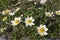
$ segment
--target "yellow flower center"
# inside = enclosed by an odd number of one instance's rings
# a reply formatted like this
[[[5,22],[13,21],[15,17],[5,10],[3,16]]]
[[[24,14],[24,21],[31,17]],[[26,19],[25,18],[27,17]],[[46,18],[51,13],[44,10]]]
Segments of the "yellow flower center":
[[[27,22],[28,24],[32,23],[32,20],[27,20]]]
[[[46,29],[42,28],[38,31],[41,32],[43,33],[45,30]]]
[[[15,20],[15,23],[18,24],[19,22],[19,20]]]

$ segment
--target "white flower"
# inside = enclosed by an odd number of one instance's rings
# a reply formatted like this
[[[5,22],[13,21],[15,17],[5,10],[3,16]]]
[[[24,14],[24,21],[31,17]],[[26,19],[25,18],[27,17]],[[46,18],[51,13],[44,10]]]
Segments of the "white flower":
[[[15,26],[19,24],[22,20],[21,21],[21,17],[16,17],[15,20],[13,20],[11,21],[13,26]]]
[[[25,20],[26,26],[30,25],[28,26],[30,26],[34,25],[33,21],[34,23],[34,19],[31,17],[27,17]]]
[[[8,9],[3,11],[2,10],[2,15],[6,15],[10,13],[12,11]]]
[[[57,12],[56,10],[56,15],[60,15],[60,10],[58,10]]]
[[[8,9],[3,11],[2,10],[2,15],[10,15],[12,16],[16,13],[12,12],[10,12],[12,11]]]
[[[48,29],[49,28],[46,28],[46,25],[42,25],[42,23],[38,28],[37,26],[37,30],[41,37],[42,36],[49,34],[46,32]]]
[[[52,16],[53,12],[47,12],[46,11],[45,16],[50,17]]]
[[[40,3],[41,4],[45,4],[47,0],[41,0]]]

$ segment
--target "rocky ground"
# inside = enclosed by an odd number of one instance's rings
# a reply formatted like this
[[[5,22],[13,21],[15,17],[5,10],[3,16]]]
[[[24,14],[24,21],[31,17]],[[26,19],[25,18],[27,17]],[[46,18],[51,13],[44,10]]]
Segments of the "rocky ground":
[[[5,38],[1,37],[0,36],[0,40],[7,40]]]
[[[22,38],[20,40],[33,40],[27,37],[26,38]],[[0,37],[0,40],[6,40],[5,38],[2,37]],[[46,39],[46,40],[60,40],[60,39]],[[8,39],[7,39],[8,40]]]

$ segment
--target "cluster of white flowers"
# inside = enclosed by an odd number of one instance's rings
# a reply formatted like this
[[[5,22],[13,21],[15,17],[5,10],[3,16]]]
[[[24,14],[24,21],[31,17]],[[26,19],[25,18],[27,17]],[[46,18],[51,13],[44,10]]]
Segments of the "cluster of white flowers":
[[[33,21],[34,23],[34,19],[31,17],[27,17],[24,22],[26,25],[26,26],[30,26],[34,25]],[[15,26],[18,25],[21,21],[22,23],[21,17],[16,17],[15,20],[11,21],[13,23],[11,24]]]
[[[13,11],[12,13],[11,10],[7,9],[7,10],[2,11],[2,15],[9,15],[7,14],[11,15],[14,15]]]
[[[51,12],[47,12],[46,11],[45,16],[50,17],[55,13]],[[59,10],[55,12],[56,15],[60,15],[60,10]]]
[[[37,30],[40,35],[41,36],[48,35],[47,30],[48,32],[48,28],[46,28],[46,25],[39,24],[41,25],[38,27],[37,26]],[[34,20],[32,16],[30,17],[25,18],[24,24],[25,22],[26,26],[33,26],[34,24],[35,18]],[[14,18],[16,19],[12,20],[11,21],[12,24],[10,24],[14,26],[14,27],[20,23],[21,21],[22,23],[22,18],[20,17],[16,17]],[[7,10],[9,9],[2,11],[2,15],[8,15],[6,14],[13,15],[19,10],[21,9],[19,8],[17,8],[12,14],[11,10]],[[50,17],[52,16],[53,12],[47,12],[46,11],[45,16]],[[60,15],[60,10],[59,10],[55,12],[56,15]],[[3,21],[7,20],[7,17],[5,17],[4,16]],[[4,29],[1,29],[1,31],[2,33]]]
[[[13,16],[16,12],[20,10],[20,8],[17,8],[13,13],[11,10],[7,9],[3,11],[2,10],[2,15],[9,15]]]
[[[42,36],[47,35],[47,32],[45,32],[49,29],[45,27],[47,26],[46,25],[42,25],[42,24],[38,27],[37,28],[38,33]],[[27,17],[24,22],[26,25],[26,26],[30,26],[34,25],[33,21],[34,23],[34,19],[31,17]],[[21,21],[21,17],[17,17],[19,18],[15,18],[15,20],[11,21],[13,26],[14,26],[18,25]]]
[[[51,17],[53,14],[53,12],[47,12],[44,14],[48,17]]]

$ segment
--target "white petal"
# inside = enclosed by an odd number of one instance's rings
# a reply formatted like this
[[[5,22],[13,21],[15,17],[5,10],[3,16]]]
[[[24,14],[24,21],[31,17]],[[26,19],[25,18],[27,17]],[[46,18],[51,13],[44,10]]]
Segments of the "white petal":
[[[44,36],[44,33],[40,33],[40,36]]]
[[[17,16],[15,19],[16,20],[18,20]]]
[[[45,31],[49,30],[47,29],[49,28],[45,28]]]
[[[34,25],[34,23],[31,23],[30,26]]]
[[[33,19],[31,15],[30,19]]]
[[[31,25],[34,25],[34,23],[31,23]]]
[[[17,19],[21,21],[21,17],[20,17]]]
[[[15,26],[15,22],[13,21],[11,21],[13,26],[14,24]]]
[[[24,19],[27,20],[30,18],[28,17],[26,18]]]
[[[48,33],[46,32],[44,32],[44,35],[48,35]]]
[[[41,23],[40,27],[44,26],[42,25]]]
[[[46,28],[46,25],[43,25],[44,28]]]
[[[25,25],[28,26],[28,24]]]
[[[31,20],[34,21],[34,19]]]
[[[16,17],[15,20],[21,20],[21,18],[20,17]]]

